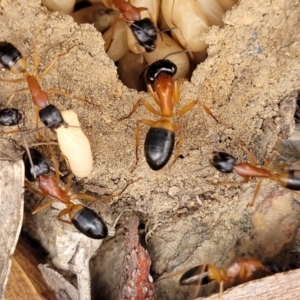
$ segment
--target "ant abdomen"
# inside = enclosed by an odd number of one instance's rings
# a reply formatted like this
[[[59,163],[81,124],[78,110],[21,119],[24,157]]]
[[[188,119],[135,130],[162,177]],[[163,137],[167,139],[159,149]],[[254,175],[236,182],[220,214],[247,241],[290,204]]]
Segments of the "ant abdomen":
[[[12,126],[16,125],[20,123],[22,119],[22,112],[15,108],[5,108],[0,110],[0,125],[5,126]]]
[[[21,53],[13,44],[3,41],[4,42],[0,42],[0,61],[3,66],[7,69],[13,73],[20,73],[24,71],[26,67],[26,62]]]
[[[168,162],[172,154],[174,148],[175,140],[175,136],[174,132],[167,130],[163,128],[150,128],[146,136],[144,148],[145,155],[148,165],[154,170],[159,170],[165,166]]]
[[[280,185],[285,187],[291,190],[300,190],[300,171],[298,170],[286,170],[288,171],[283,171],[283,172],[279,174],[276,180]]]
[[[82,233],[90,238],[95,239],[102,239],[108,236],[108,229],[104,221],[99,214],[87,207],[79,204],[72,204],[72,207],[70,208],[69,215],[70,219],[76,228]]]

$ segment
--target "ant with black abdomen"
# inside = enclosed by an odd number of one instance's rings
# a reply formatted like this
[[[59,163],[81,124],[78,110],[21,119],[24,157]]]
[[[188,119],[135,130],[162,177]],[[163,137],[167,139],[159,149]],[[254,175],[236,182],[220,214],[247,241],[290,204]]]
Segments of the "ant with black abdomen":
[[[29,157],[27,153],[22,154],[25,167],[25,174],[28,181],[33,181],[38,180],[38,184],[41,191],[40,192],[33,188],[29,182],[25,182],[26,187],[33,193],[41,197],[41,202],[45,197],[50,196],[55,198],[42,205],[39,202],[32,212],[34,214],[58,201],[64,203],[67,207],[60,212],[57,217],[59,220],[65,223],[72,224],[82,233],[87,236],[94,239],[104,239],[108,234],[108,230],[106,225],[101,216],[91,209],[81,204],[76,204],[71,201],[77,199],[82,199],[90,201],[98,201],[98,199],[86,194],[69,194],[73,174],[70,174],[65,189],[62,189],[59,185],[59,174],[56,167],[56,178],[46,174],[48,174],[50,170],[50,164],[43,154],[36,149],[30,149],[30,154],[33,164],[33,168],[29,161]],[[130,185],[138,180],[134,181],[126,184],[126,185],[121,192],[112,195],[100,197],[100,200],[105,202],[121,195],[127,188]],[[62,218],[62,217],[68,214],[71,221]]]
[[[217,268],[214,264],[209,264],[199,265],[191,268],[184,272],[180,271],[176,273],[162,276],[155,282],[158,282],[162,280],[171,278],[177,275],[182,274],[179,281],[180,285],[194,285],[199,286],[195,296],[198,296],[201,286],[216,281],[220,287],[219,292],[219,298],[221,300],[224,289],[225,289],[244,283],[248,282],[255,279],[261,278],[268,275],[271,275],[280,271],[276,264],[272,262],[263,263],[259,260],[252,258],[242,258],[230,264],[225,270]]]
[[[0,44],[0,63],[7,69],[11,72],[15,74],[22,73],[23,77],[15,79],[7,79],[1,78],[0,81],[4,82],[17,83],[22,81],[26,81],[28,85],[28,88],[23,88],[12,93],[8,100],[6,105],[9,105],[15,95],[16,94],[28,90],[32,96],[32,100],[36,107],[36,126],[38,122],[38,114],[39,110],[47,108],[49,104],[49,94],[58,94],[71,97],[81,101],[86,102],[92,105],[92,103],[87,100],[83,98],[73,96],[66,92],[57,89],[53,89],[43,90],[40,85],[39,80],[43,78],[51,69],[59,58],[63,56],[67,55],[74,46],[62,53],[61,52],[39,76],[38,72],[38,68],[40,59],[38,54],[37,47],[35,47],[34,56],[34,69],[32,73],[28,72],[26,68],[26,61],[19,50],[12,44],[3,40]]]
[[[139,99],[135,104],[130,114],[118,120],[123,120],[129,118],[137,109],[141,102],[149,112],[161,117],[158,121],[143,119],[137,121],[136,130],[136,162],[132,172],[135,168],[139,159],[138,155],[139,141],[139,126],[141,123],[150,127],[145,140],[144,151],[147,162],[151,169],[156,170],[162,169],[168,162],[173,152],[175,144],[175,132],[180,132],[177,150],[173,163],[176,161],[180,153],[183,137],[181,125],[173,122],[173,116],[178,116],[183,115],[193,108],[198,102],[197,100],[192,101],[176,112],[174,112],[174,106],[178,104],[179,100],[179,91],[177,81],[174,80],[173,76],[176,72],[177,68],[175,64],[168,60],[159,60],[149,66],[146,72],[146,78],[148,82],[147,86],[148,90],[155,102],[160,107],[160,111],[158,111],[144,99]],[[205,110],[217,121],[208,108],[202,105]]]
[[[263,167],[257,167],[257,163],[255,158],[249,150],[242,146],[243,149],[250,159],[250,162],[244,162],[236,163],[237,159],[231,155],[227,153],[223,152],[214,152],[213,158],[209,161],[216,169],[223,173],[230,173],[234,171],[245,179],[240,183],[225,182],[219,184],[226,184],[231,185],[242,184],[248,182],[251,177],[261,178],[257,184],[256,189],[252,198],[247,205],[248,207],[253,205],[260,189],[261,185],[261,179],[266,178],[274,181],[284,188],[291,190],[300,191],[300,170],[283,170],[289,165],[283,164],[278,165],[273,168],[267,168],[273,159],[273,154],[271,157],[266,163]]]
[[[265,265],[260,261],[256,259],[252,258],[245,258],[236,261],[229,265],[226,269],[227,270],[219,269],[214,265],[212,264],[201,265],[194,267],[185,272],[181,277],[179,281],[181,285],[198,285],[200,286],[215,281],[220,285],[219,297],[222,297],[223,289],[226,289],[252,280],[262,276],[258,276],[258,271],[260,270],[265,271],[265,277],[267,274],[271,275],[272,273],[269,267]]]

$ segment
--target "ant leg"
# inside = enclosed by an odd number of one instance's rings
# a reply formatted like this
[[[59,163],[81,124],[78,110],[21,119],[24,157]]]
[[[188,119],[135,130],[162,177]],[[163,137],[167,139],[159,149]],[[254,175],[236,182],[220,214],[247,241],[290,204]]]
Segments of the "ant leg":
[[[118,120],[118,121],[122,121],[131,117],[134,112],[136,111],[140,104],[142,100],[143,99],[139,99],[134,105],[131,112],[126,116],[122,117],[119,119]]]
[[[22,81],[23,81],[27,80],[24,78],[10,79],[8,79],[0,78],[0,81],[3,82],[14,83],[18,83]]]
[[[175,115],[182,115],[186,113],[194,107],[198,102],[199,101],[195,100],[191,102],[185,106],[177,112],[176,111]]]
[[[142,102],[148,111],[158,116],[161,116],[161,112],[160,112],[156,110],[146,101],[142,99]]]
[[[12,93],[9,98],[6,104],[6,106],[8,106],[12,100],[15,95],[16,94],[30,89],[28,88],[24,88],[19,90],[18,90]]]
[[[34,65],[33,76],[37,77],[38,73],[38,69],[40,62],[40,58],[38,50],[38,47],[36,43],[34,43]]]
[[[85,194],[73,194],[70,196],[70,200],[79,199],[81,199],[94,202],[94,201],[98,201],[98,199],[92,196]]]
[[[160,105],[160,101],[157,95],[153,90],[152,86],[149,84],[147,84],[147,89],[148,91],[151,95],[154,100],[159,107]],[[176,82],[175,83],[176,85]]]
[[[160,116],[161,114],[150,105],[147,101],[143,99],[139,99],[134,105],[131,112],[126,116],[122,117],[123,118],[118,119],[118,121],[122,121],[131,117],[134,112],[136,111],[140,104],[142,102],[148,111],[156,115]]]
[[[30,192],[38,197],[45,197],[45,194],[41,192],[40,192],[33,188],[31,184],[29,182],[25,181],[25,184],[28,189]]]
[[[139,177],[138,179],[130,182],[126,184],[126,185],[120,192],[107,196],[103,196],[98,199],[92,196],[85,194],[74,194],[70,196],[71,201],[72,200],[77,199],[82,199],[90,201],[97,201],[99,200],[103,202],[106,202],[114,198],[114,197],[118,197],[131,185],[141,179]]]
[[[259,180],[259,182],[257,184],[255,192],[251,200],[251,201],[248,202],[247,207],[249,207],[253,206],[253,205],[255,201],[257,196],[260,189],[262,180]]]
[[[247,148],[242,145],[241,147],[245,153],[246,153],[250,160],[252,165],[257,166],[257,164],[256,160],[254,156]]]
[[[71,221],[63,219],[61,217],[69,213],[69,208],[65,208],[67,209],[64,209],[61,211],[60,212],[57,216],[57,219],[62,222],[65,223],[69,224],[73,224]]]
[[[106,202],[114,198],[114,197],[118,197],[123,194],[128,187],[134,183],[140,180],[142,178],[138,178],[138,179],[131,181],[125,185],[125,186],[120,192],[113,194],[109,196],[104,196],[100,198],[100,201],[105,202]],[[118,217],[117,220],[115,221],[118,221]]]
[[[35,109],[35,123],[36,129],[37,131],[39,120],[39,113],[40,109],[41,108],[37,107]],[[42,134],[38,131],[37,132],[37,141],[41,141],[40,142],[44,139],[43,138]]]
[[[174,124],[175,130],[174,130],[175,132],[179,131],[180,132],[179,137],[179,141],[178,143],[176,152],[175,157],[173,161],[170,165],[171,166],[175,163],[178,158],[179,157],[182,146],[183,138],[183,132],[182,128],[180,124]]]
[[[284,168],[290,167],[290,164],[285,163],[281,163],[283,164],[280,164],[274,167],[269,169],[270,172],[278,170],[286,169]]]
[[[94,105],[98,106],[97,105],[83,98],[69,94],[69,93],[56,89],[49,89],[45,91],[48,95],[53,94],[59,94],[61,95],[70,97],[80,101],[89,103],[90,105]]]
[[[28,130],[21,130],[23,131],[16,129],[18,130],[14,130],[5,132],[1,130],[2,132],[0,134],[13,134],[18,132],[22,133],[20,132],[25,132]]]
[[[213,183],[209,183],[207,184],[214,185],[223,185],[236,186],[244,184],[248,182],[250,178],[249,177],[245,177],[241,182],[223,182]]]
[[[219,294],[218,299],[221,300],[222,298],[224,288],[224,284],[223,279],[220,284]]]
[[[206,113],[212,117],[218,124],[219,122],[217,118],[216,118],[208,107],[201,103],[200,104]]]
[[[55,199],[53,199],[46,203],[42,205],[40,204],[45,197],[41,199],[34,208],[32,212],[32,214],[35,214],[45,208],[51,205],[55,202],[57,202],[57,200]]]
[[[77,46],[78,45],[73,45],[75,46],[70,47],[68,50],[57,55],[47,68],[46,68],[40,76],[36,76],[40,79],[45,75],[47,74],[57,61],[58,59],[68,54],[73,48]],[[36,60],[36,55],[35,58]]]
[[[132,174],[135,169],[139,160],[138,152],[139,148],[140,133],[139,132],[139,124],[142,123],[150,127],[156,122],[154,121],[145,119],[141,119],[136,122],[136,160],[135,164],[131,170],[130,172],[131,172]]]
[[[174,82],[174,86],[173,97],[174,105],[177,105],[179,101],[179,95],[178,82],[176,81]]]
[[[267,168],[274,160],[276,156],[277,155],[279,154],[275,151],[273,151],[273,152],[268,159],[264,165],[265,168]],[[281,165],[286,165],[287,167],[287,164],[282,164],[280,165],[276,166],[278,167],[273,168],[274,170],[282,168],[281,167]]]
[[[65,192],[68,193],[70,191],[72,180],[74,176],[71,172],[70,175],[68,177],[67,183],[65,187]],[[57,174],[58,178],[59,180],[59,172],[57,167],[54,169],[57,170],[56,176]],[[57,164],[57,166],[58,166],[58,162],[55,158],[55,160]]]

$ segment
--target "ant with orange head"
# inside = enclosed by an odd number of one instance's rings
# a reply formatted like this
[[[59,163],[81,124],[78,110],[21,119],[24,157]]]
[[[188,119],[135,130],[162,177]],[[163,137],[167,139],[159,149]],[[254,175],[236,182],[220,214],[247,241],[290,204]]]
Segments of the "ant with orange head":
[[[245,258],[237,261],[229,265],[226,270],[219,269],[213,264],[200,265],[192,268],[185,272],[181,277],[179,281],[181,285],[198,285],[200,286],[215,281],[220,285],[220,290],[219,295],[221,298],[224,289],[238,285],[253,280],[267,275],[258,272],[263,270],[269,274],[272,274],[272,270],[268,267],[270,266],[264,264],[260,261],[256,259],[252,258]]]
[[[134,6],[128,2],[124,0],[112,0],[112,4],[119,10],[123,17],[123,18],[129,26],[135,38],[140,46],[144,48],[146,52],[150,52],[154,51],[156,47],[157,37],[157,30],[150,18],[141,18],[141,11],[147,10],[147,8],[138,8]],[[116,21],[113,25],[114,26],[116,25]]]
[[[78,97],[73,96],[63,91],[55,89],[42,90],[39,81],[43,76],[47,74],[54,65],[59,58],[68,54],[73,47],[66,51],[56,56],[56,57],[44,71],[41,75],[38,74],[39,56],[37,51],[37,47],[35,47],[34,56],[34,71],[30,74],[26,69],[26,61],[19,50],[12,44],[3,40],[0,44],[0,63],[7,69],[11,72],[15,74],[22,73],[23,77],[16,79],[5,79],[1,78],[0,81],[6,82],[17,83],[22,81],[26,81],[28,85],[28,88],[24,88],[16,91],[12,93],[6,105],[9,105],[15,95],[16,94],[25,91],[29,89],[33,103],[37,106],[36,115],[36,124],[38,120],[37,116],[40,109],[45,109],[49,104],[49,95],[54,93],[63,95],[73,97],[78,100],[92,104],[92,103],[85,99]]]
[[[288,189],[298,191],[300,190],[300,170],[285,170],[280,172],[277,170],[282,170],[288,166],[285,164],[281,164],[273,168],[267,168],[273,159],[273,154],[263,167],[257,167],[257,163],[255,158],[249,150],[242,146],[243,149],[250,159],[250,162],[244,162],[236,163],[237,159],[231,155],[227,153],[223,152],[214,152],[212,160],[209,161],[216,169],[223,173],[230,173],[234,171],[245,179],[241,183],[245,183],[248,182],[251,177],[256,177],[261,179],[266,178],[270,179],[276,182],[281,186]],[[247,206],[253,206],[261,185],[261,180],[259,180],[254,195],[252,199]],[[219,184],[225,184],[234,185],[239,183],[225,182]]]
[[[180,132],[177,150],[173,163],[178,159],[183,139],[183,134],[181,129],[181,125],[173,122],[173,116],[178,116],[183,115],[193,108],[198,101],[195,100],[186,105],[178,111],[174,113],[174,106],[178,104],[179,100],[179,91],[177,81],[175,81],[173,77],[178,69],[175,64],[169,60],[164,59],[155,62],[146,69],[146,78],[148,82],[147,87],[148,90],[155,102],[160,107],[160,111],[158,111],[144,99],[138,99],[129,115],[118,120],[123,120],[129,118],[137,109],[141,102],[145,106],[148,111],[160,117],[158,121],[143,119],[137,121],[136,130],[136,162],[132,172],[135,168],[139,159],[138,155],[139,141],[139,126],[141,123],[150,127],[145,140],[144,151],[147,162],[151,169],[156,170],[160,170],[168,163],[173,151],[175,143],[175,132],[179,131]],[[212,115],[208,108],[203,105],[204,109],[211,115]]]
[[[54,177],[47,175],[50,170],[50,164],[41,152],[35,149],[30,149],[30,154],[32,158],[33,168],[30,162],[28,154],[24,153],[23,158],[25,169],[25,175],[28,181],[35,181],[37,177],[39,187],[42,192],[39,192],[33,188],[29,182],[25,182],[28,190],[42,198],[40,202],[47,196],[55,198],[42,205],[39,202],[32,212],[34,214],[58,201],[60,201],[68,207],[62,210],[57,216],[58,220],[69,224],[73,224],[80,232],[89,237],[95,239],[102,239],[108,236],[108,230],[106,225],[101,216],[91,209],[81,204],[76,204],[70,201],[77,199],[82,199],[90,201],[99,201],[96,198],[86,194],[69,194],[69,192],[73,175],[72,174],[68,177],[68,181],[64,190],[59,185],[59,174],[56,167],[56,177]],[[101,201],[108,201],[115,197],[120,196],[133,182],[126,185],[121,192],[108,196],[101,197]],[[69,215],[70,221],[63,219],[62,217],[68,214]]]

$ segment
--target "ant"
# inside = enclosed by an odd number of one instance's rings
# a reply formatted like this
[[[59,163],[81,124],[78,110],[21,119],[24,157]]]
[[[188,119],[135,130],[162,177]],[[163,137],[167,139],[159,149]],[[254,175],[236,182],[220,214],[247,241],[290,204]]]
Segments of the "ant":
[[[155,50],[157,41],[157,37],[155,25],[153,23],[149,18],[141,18],[141,11],[147,10],[147,8],[138,8],[134,6],[128,2],[124,0],[112,0],[112,4],[120,11],[125,21],[129,26],[135,38],[144,51],[141,51],[140,53],[145,51],[147,52],[151,52]],[[116,25],[116,20],[113,25],[113,32]]]
[[[272,274],[272,270],[268,266],[264,264],[260,261],[256,259],[250,258],[245,258],[237,261],[229,265],[226,270],[219,269],[213,264],[200,265],[192,268],[185,272],[181,277],[179,281],[181,285],[200,285],[207,284],[215,280],[220,286],[219,296],[221,297],[223,292],[223,287],[227,288],[241,284],[266,275],[262,274],[259,274],[259,270]]]
[[[36,45],[34,51],[34,71],[30,74],[26,69],[26,61],[19,50],[12,44],[3,40],[0,44],[0,63],[7,69],[12,73],[16,74],[22,73],[23,78],[13,79],[5,79],[1,78],[0,81],[6,82],[17,83],[22,81],[26,81],[28,85],[28,88],[23,88],[12,93],[6,105],[9,105],[13,98],[15,94],[21,92],[25,91],[29,89],[33,103],[37,106],[36,115],[36,124],[38,121],[37,114],[40,109],[45,109],[49,104],[48,98],[50,94],[54,93],[63,95],[73,97],[78,100],[92,104],[92,103],[85,99],[78,97],[72,96],[66,92],[55,89],[42,90],[39,81],[43,76],[47,74],[54,65],[59,58],[68,54],[69,52],[74,46],[68,50],[64,52],[59,54],[43,72],[42,74],[38,75],[39,57]]]
[[[160,107],[160,111],[158,111],[144,99],[138,99],[129,115],[118,120],[120,121],[129,118],[137,109],[141,102],[143,103],[147,110],[161,118],[157,121],[142,119],[137,121],[136,130],[136,162],[134,168],[130,171],[133,172],[139,160],[138,154],[139,140],[139,126],[141,123],[150,127],[145,140],[144,151],[147,162],[151,169],[156,170],[160,170],[168,163],[173,151],[175,143],[175,132],[179,131],[180,132],[177,150],[173,164],[178,159],[182,144],[183,136],[180,124],[173,122],[173,116],[183,115],[193,108],[193,107],[198,101],[194,100],[176,112],[174,112],[174,106],[178,104],[179,100],[179,91],[177,83],[173,77],[177,73],[177,68],[175,64],[169,60],[164,59],[156,61],[147,68],[146,77],[148,82],[147,87],[148,90],[155,102]],[[208,108],[203,105],[204,109],[210,114],[212,115]]]
[[[38,180],[39,187],[42,192],[39,192],[32,187],[27,181],[25,183],[29,191],[41,197],[41,200],[32,212],[34,214],[58,201],[62,202],[68,207],[60,212],[57,217],[60,221],[70,224],[73,224],[80,232],[89,237],[95,239],[102,239],[108,236],[108,230],[106,225],[101,216],[91,209],[81,204],[75,204],[70,201],[77,199],[82,199],[90,201],[99,201],[95,198],[86,194],[68,194],[69,192],[73,175],[69,175],[67,184],[64,190],[59,186],[59,175],[57,167],[56,169],[56,177],[49,176],[50,165],[49,163],[42,153],[35,149],[30,149],[30,154],[32,158],[33,168],[31,166],[29,157],[27,153],[22,154],[25,167],[25,175],[28,181],[34,181],[36,176]],[[102,201],[107,201],[113,198],[121,195],[132,182],[126,185],[121,192],[108,196],[102,197]],[[40,203],[46,196],[50,196],[55,198],[42,205]],[[67,214],[69,215],[70,221],[61,218]]]
[[[300,170],[287,170],[279,172],[277,170],[283,169],[288,166],[285,164],[281,164],[273,168],[267,168],[273,159],[273,154],[271,157],[266,163],[263,167],[257,167],[257,163],[255,158],[249,150],[242,146],[243,149],[248,156],[251,162],[244,162],[236,163],[237,159],[231,155],[227,153],[223,152],[213,152],[213,158],[210,162],[216,169],[223,173],[230,173],[234,171],[245,179],[240,183],[244,183],[248,182],[251,177],[267,178],[276,182],[281,186],[288,189],[293,190],[300,190]],[[254,195],[252,199],[246,206],[253,206],[261,185],[261,180],[259,180]],[[226,182],[223,184],[241,184],[237,183]]]

